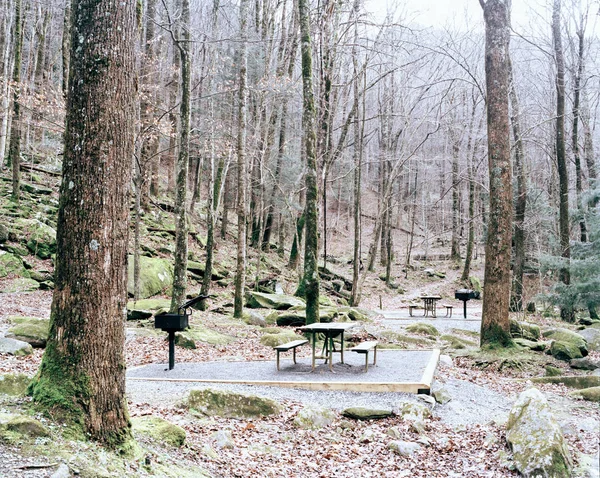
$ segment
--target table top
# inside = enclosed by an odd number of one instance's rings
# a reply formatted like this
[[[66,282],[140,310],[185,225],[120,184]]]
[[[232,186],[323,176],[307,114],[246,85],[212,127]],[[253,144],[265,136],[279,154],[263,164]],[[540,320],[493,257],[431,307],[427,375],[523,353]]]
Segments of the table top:
[[[302,331],[315,332],[340,331],[344,331],[352,328],[357,326],[357,323],[349,322],[345,322],[323,323],[319,322],[303,326],[298,328],[298,329]]]
[[[437,296],[421,295],[420,298],[423,299],[429,299],[440,300],[441,298],[441,296]]]

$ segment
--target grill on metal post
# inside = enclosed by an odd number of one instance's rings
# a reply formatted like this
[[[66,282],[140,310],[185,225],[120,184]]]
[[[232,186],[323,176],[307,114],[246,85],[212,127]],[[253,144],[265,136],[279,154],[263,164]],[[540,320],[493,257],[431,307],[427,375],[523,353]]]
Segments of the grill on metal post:
[[[182,331],[189,327],[189,317],[191,314],[190,308],[200,301],[208,298],[208,296],[201,295],[181,305],[178,309],[178,313],[163,313],[155,316],[155,328],[168,332],[169,336],[169,370],[174,369],[175,355],[175,332]]]
[[[455,299],[463,301],[464,309],[464,318],[467,319],[467,307],[466,302],[471,299],[476,299],[480,296],[479,292],[469,289],[459,289],[455,291]]]

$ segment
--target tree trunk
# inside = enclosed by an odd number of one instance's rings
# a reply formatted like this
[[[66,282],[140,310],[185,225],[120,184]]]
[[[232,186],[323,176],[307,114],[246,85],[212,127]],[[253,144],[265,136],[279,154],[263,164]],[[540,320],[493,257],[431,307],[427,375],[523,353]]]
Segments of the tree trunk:
[[[176,231],[172,296],[170,308],[171,312],[176,312],[178,308],[184,301],[186,297],[187,279],[188,239],[187,209],[186,207],[189,155],[190,115],[191,63],[189,50],[190,34],[189,30],[190,22],[189,0],[182,0],[180,39],[176,38],[175,43],[180,55],[181,65],[181,92],[179,149],[177,164],[176,193],[175,204],[175,223]]]
[[[488,229],[486,247],[484,293],[481,330],[481,346],[507,346],[512,343],[509,324],[510,270],[512,226],[512,186],[508,105],[509,101],[508,95],[509,83],[508,50],[510,34],[509,14],[509,0],[480,0],[483,6],[486,29],[485,62],[487,97],[488,153],[490,195]]]
[[[579,27],[576,33],[578,40],[577,69],[574,74],[573,99],[572,146],[575,164],[576,178],[577,207],[579,218],[580,238],[581,242],[587,242],[587,227],[585,217],[585,209],[582,203],[583,173],[582,173],[579,143],[579,124],[581,116],[580,111],[581,85],[584,61],[584,35],[583,28]]]
[[[305,182],[306,186],[305,225],[304,274],[296,294],[306,297],[306,324],[320,322],[319,306],[318,242],[318,203],[319,199],[317,177],[315,112],[312,71],[312,52],[310,30],[310,20],[308,0],[298,0],[298,7],[300,27],[302,66],[303,92],[303,114],[302,119],[306,166]]]
[[[512,65],[509,60],[509,79],[510,83],[509,96],[512,109],[511,121],[514,140],[514,148],[515,152],[514,163],[514,172],[517,182],[517,193],[515,202],[514,221],[514,249],[513,272],[510,305],[510,310],[514,312],[521,311],[523,306],[523,274],[524,276],[526,234],[524,225],[527,200],[526,177],[524,159],[524,147],[521,129],[520,105],[516,91],[512,69]]]
[[[238,227],[237,244],[237,262],[235,280],[234,313],[234,317],[241,318],[243,313],[243,306],[245,283],[246,253],[246,155],[247,113],[247,46],[248,34],[247,30],[248,8],[248,0],[240,0],[240,40],[239,63],[238,108],[237,164],[237,223]]]
[[[135,57],[135,3],[104,0],[74,0],[70,75],[63,169],[57,228],[57,259],[49,338],[38,376],[29,388],[35,402],[53,414],[84,428],[91,438],[115,446],[131,438],[125,393],[124,325],[127,296],[127,253],[129,222],[129,190],[133,149],[136,92]]]
[[[0,83],[0,95],[2,99],[0,106],[0,113],[2,116],[2,121],[0,124],[0,170],[4,165],[10,114],[9,109],[9,84],[10,58],[11,36],[9,35],[11,23],[9,11],[7,11],[5,16],[4,31],[3,55],[2,80]]]
[[[452,144],[452,213],[452,228],[451,245],[450,258],[454,261],[460,261],[460,244],[459,240],[460,232],[460,210],[459,187],[459,164],[460,142],[460,135],[455,130],[451,136]],[[452,129],[456,128],[453,124]]]
[[[15,0],[14,9],[15,14],[14,27],[14,56],[13,73],[12,78],[14,91],[13,96],[13,110],[8,159],[8,163],[12,168],[12,193],[11,198],[15,201],[19,202],[20,192],[20,165],[21,143],[21,122],[20,103],[22,50],[23,42],[21,0]]]
[[[559,279],[565,285],[570,285],[570,256],[569,203],[568,188],[569,184],[567,159],[565,149],[565,130],[564,126],[565,116],[565,69],[561,35],[560,19],[561,11],[561,0],[554,0],[552,19],[552,30],[556,67],[556,91],[557,95],[556,118],[556,156],[559,179],[559,231],[561,255],[563,262],[559,272]],[[565,304],[561,308],[561,317],[564,321],[573,322],[575,318],[572,305]]]
[[[66,99],[68,92],[69,64],[70,64],[71,28],[71,0],[65,0],[65,9],[63,21],[62,44],[61,54],[62,58],[62,93]]]

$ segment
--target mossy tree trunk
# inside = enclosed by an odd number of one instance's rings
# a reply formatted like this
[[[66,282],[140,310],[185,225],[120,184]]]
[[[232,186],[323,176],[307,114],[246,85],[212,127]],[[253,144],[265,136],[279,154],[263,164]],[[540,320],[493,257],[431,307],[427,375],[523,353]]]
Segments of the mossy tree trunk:
[[[15,0],[14,9],[15,14],[14,25],[14,59],[12,80],[13,82],[13,111],[8,158],[8,163],[12,168],[12,193],[11,197],[14,201],[18,201],[20,196],[20,165],[21,143],[21,120],[20,97],[20,91],[22,56],[23,37],[22,26],[22,4],[21,0]]]
[[[297,294],[306,297],[306,324],[319,322],[319,290],[318,259],[318,203],[319,199],[317,177],[316,136],[316,117],[313,88],[312,51],[310,29],[310,17],[308,0],[298,0],[298,11],[299,15],[302,65],[303,95],[303,112],[302,121],[306,166],[305,183],[306,187],[305,222],[304,273],[298,289]]]
[[[479,0],[483,8],[486,28],[485,65],[486,75],[487,105],[488,155],[490,193],[488,229],[486,247],[484,293],[481,330],[481,346],[507,346],[512,343],[509,325],[510,267],[512,231],[512,181],[508,103],[509,76],[508,63],[508,52],[510,33],[510,0]]]
[[[135,3],[104,0],[74,0],[73,6],[72,44],[63,169],[57,228],[57,259],[49,338],[39,373],[30,388],[35,403],[53,414],[81,426],[91,438],[115,446],[126,442],[131,436],[125,394],[124,324],[127,296],[127,255],[129,220],[129,193],[134,134],[136,91],[135,62]]]
[[[182,0],[180,38],[173,37],[181,60],[181,92],[179,150],[177,162],[175,209],[176,244],[175,242],[173,289],[170,309],[174,313],[186,298],[187,280],[188,241],[187,207],[186,209],[189,155],[191,73],[191,62],[189,50],[190,36],[190,19],[189,0]]]

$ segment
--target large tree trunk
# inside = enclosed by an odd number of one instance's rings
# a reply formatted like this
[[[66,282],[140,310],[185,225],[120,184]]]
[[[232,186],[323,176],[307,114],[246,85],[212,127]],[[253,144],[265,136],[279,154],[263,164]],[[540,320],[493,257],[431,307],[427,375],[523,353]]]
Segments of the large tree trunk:
[[[20,195],[20,165],[21,143],[21,116],[20,103],[22,51],[23,42],[21,0],[15,0],[14,13],[15,11],[14,30],[14,56],[13,73],[12,77],[14,93],[13,94],[13,110],[8,159],[8,163],[12,168],[12,199],[18,202]]]
[[[317,171],[315,113],[312,72],[312,55],[310,29],[310,20],[308,0],[298,0],[301,44],[303,91],[303,114],[302,119],[306,166],[305,182],[306,186],[305,227],[304,272],[297,294],[306,297],[306,324],[319,322],[319,289],[318,258],[318,194]]]
[[[580,111],[581,85],[583,72],[584,60],[584,36],[583,27],[579,26],[576,33],[578,40],[577,68],[574,74],[573,99],[572,141],[572,146],[574,158],[576,175],[576,186],[578,217],[580,232],[580,238],[581,242],[587,242],[587,227],[585,217],[585,209],[582,203],[583,174],[581,164],[581,158],[579,144],[579,125],[581,116]]]
[[[71,0],[65,0],[65,9],[63,21],[62,44],[61,50],[62,64],[62,81],[61,85],[63,95],[66,99],[68,92],[68,81],[69,75],[70,53],[71,31]]]
[[[525,247],[526,235],[524,225],[527,200],[524,148],[521,127],[520,106],[515,86],[511,63],[509,62],[510,87],[509,92],[509,96],[512,109],[511,121],[514,139],[514,148],[515,152],[514,161],[514,172],[517,182],[517,193],[515,202],[514,219],[514,254],[512,283],[510,305],[510,310],[516,312],[522,310],[523,302],[523,282],[525,259]]]
[[[560,251],[563,262],[559,274],[560,281],[565,285],[570,285],[570,255],[569,201],[568,188],[569,184],[567,159],[565,149],[565,69],[560,26],[561,0],[554,0],[552,19],[552,30],[556,67],[556,90],[557,94],[556,119],[556,156],[559,179],[559,225]],[[575,321],[573,306],[564,303],[561,307],[561,317],[564,321],[571,322]]]
[[[187,278],[188,240],[187,208],[186,207],[189,157],[191,70],[191,64],[189,48],[190,36],[189,28],[190,24],[189,0],[182,0],[181,25],[181,38],[176,40],[176,46],[179,52],[181,61],[181,90],[179,150],[177,164],[175,210],[175,216],[176,237],[175,241],[173,289],[170,309],[174,313],[186,298]]]
[[[0,114],[2,118],[0,125],[0,169],[3,168],[4,163],[10,114],[9,109],[9,83],[10,59],[11,36],[10,35],[11,17],[8,11],[4,17],[3,34],[4,40],[2,44],[2,80],[0,83],[0,96],[2,99],[0,105]]]
[[[490,194],[488,229],[486,246],[484,292],[481,331],[481,345],[495,346],[506,346],[512,343],[509,327],[510,267],[512,228],[512,186],[508,102],[509,77],[508,52],[510,33],[509,17],[509,0],[480,0],[483,7],[486,29],[485,63],[487,95],[488,155]]]
[[[239,69],[238,102],[238,126],[237,149],[237,222],[238,227],[237,244],[237,262],[235,280],[234,313],[234,317],[242,318],[245,283],[246,253],[246,153],[247,113],[247,44],[248,36],[247,29],[248,7],[248,0],[240,0],[240,34]]]
[[[135,63],[135,3],[104,0],[74,0],[70,82],[68,100],[63,169],[57,229],[57,261],[49,338],[38,376],[30,388],[35,402],[60,417],[84,428],[91,438],[113,445],[120,444],[131,437],[125,394],[124,324],[127,296],[127,253],[129,222],[129,192],[134,133],[136,90]]]

